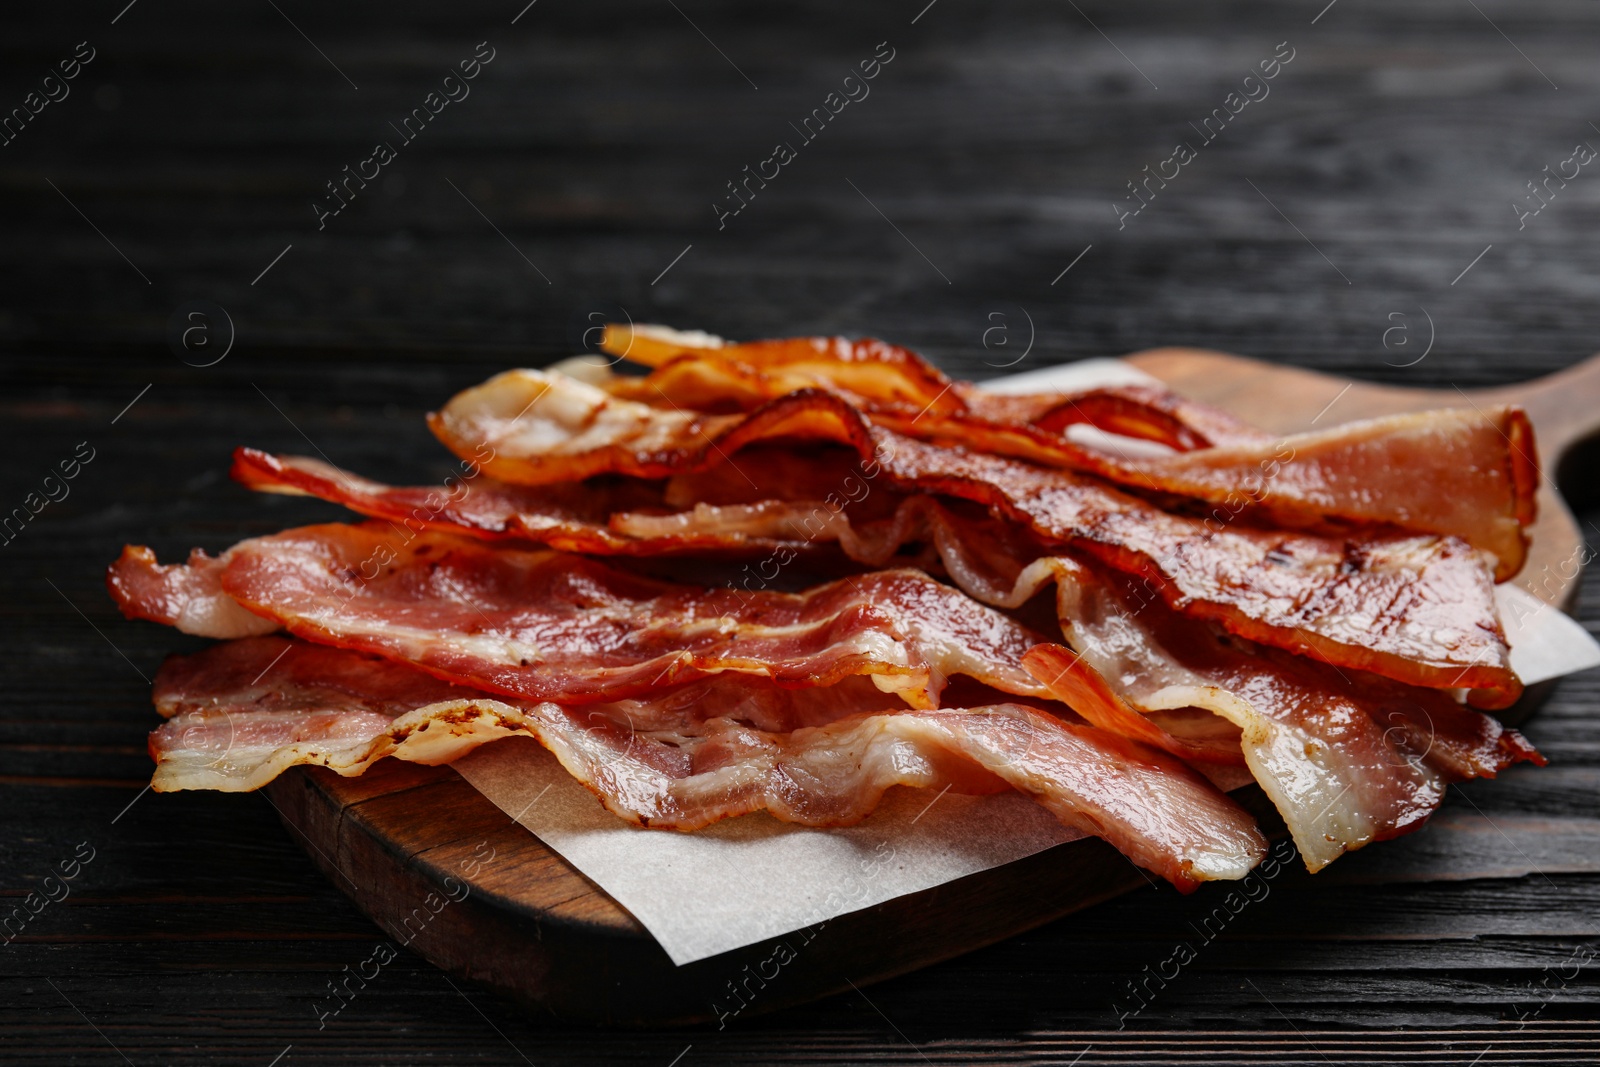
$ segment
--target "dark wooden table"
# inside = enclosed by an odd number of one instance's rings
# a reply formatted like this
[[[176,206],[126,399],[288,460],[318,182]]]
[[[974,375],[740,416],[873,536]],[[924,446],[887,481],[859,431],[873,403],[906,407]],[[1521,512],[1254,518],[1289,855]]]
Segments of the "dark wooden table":
[[[1595,283],[1600,186],[1573,146],[1600,143],[1599,6],[1547,3],[972,3],[809,4],[784,11],[698,0],[639,3],[258,4],[101,0],[5,14],[0,108],[23,107],[35,87],[57,96],[0,144],[0,313],[5,441],[0,514],[8,514],[76,451],[94,458],[0,549],[0,895],[9,910],[76,854],[94,856],[0,951],[0,1059],[9,1064],[670,1063],[1216,1060],[1505,1063],[1600,1056],[1600,745],[1600,676],[1567,678],[1527,728],[1553,765],[1457,790],[1429,831],[1346,858],[1322,875],[1284,874],[1119,1032],[1127,985],[1168,958],[1220,898],[1149,889],[923,973],[719,1031],[600,1033],[532,1017],[405,954],[320,1030],[328,982],[367,958],[382,935],[296,850],[263,797],[146,793],[147,678],[167,652],[201,643],[117,617],[100,574],[125,539],[174,555],[332,514],[313,502],[251,497],[223,475],[234,443],[320,454],[375,476],[441,477],[448,464],[419,421],[430,405],[496,369],[571,352],[592,320],[623,315],[749,337],[832,331],[887,336],[973,377],[1168,343],[1197,344],[1379,380],[1448,386],[1503,383],[1566,366],[1600,346]],[[795,129],[860,62],[894,55],[812,141]],[[720,231],[715,207],[780,141],[796,155]],[[317,204],[383,140],[396,155],[319,230]],[[1119,229],[1127,182],[1164,167],[1181,139],[1196,155]],[[1195,127],[1235,90],[1259,95],[1207,142]],[[409,143],[393,126],[445,88],[457,95]],[[1594,475],[1580,464],[1562,475],[1585,520],[1597,519]],[[443,81],[453,66],[493,52],[466,88]],[[93,49],[73,81],[41,83],[58,63]],[[1261,61],[1292,54],[1269,83],[1243,82]],[[1550,179],[1539,215],[1525,182]]]

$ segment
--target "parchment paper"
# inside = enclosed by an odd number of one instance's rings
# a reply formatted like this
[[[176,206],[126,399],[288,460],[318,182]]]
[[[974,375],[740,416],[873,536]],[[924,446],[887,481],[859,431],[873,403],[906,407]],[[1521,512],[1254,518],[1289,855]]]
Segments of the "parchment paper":
[[[541,746],[530,738],[513,738],[487,745],[452,765],[467,780],[621,903],[653,934],[674,962],[680,965],[774,937],[847,913],[1015,860],[1079,837],[1038,805],[1017,793],[978,797],[899,789],[890,791],[874,815],[853,828],[815,829],[784,824],[762,813],[731,819],[691,834],[637,829],[612,815]]]
[[[611,895],[646,927],[678,966],[706,958],[1025,857],[1082,836],[1065,828],[1040,806],[1018,794],[977,797],[896,789],[861,826],[817,830],[781,823],[764,814],[743,816],[691,834],[636,829],[610,814],[534,740],[514,737],[482,748],[452,766],[490,800]],[[1600,647],[1576,621],[1509,583],[1496,588],[1516,670],[1528,684],[1600,664]],[[1155,381],[1127,364],[1106,358],[1036,371],[988,384],[997,391],[1021,392]],[[1232,789],[1250,780],[1241,769],[1236,780],[1218,783]]]

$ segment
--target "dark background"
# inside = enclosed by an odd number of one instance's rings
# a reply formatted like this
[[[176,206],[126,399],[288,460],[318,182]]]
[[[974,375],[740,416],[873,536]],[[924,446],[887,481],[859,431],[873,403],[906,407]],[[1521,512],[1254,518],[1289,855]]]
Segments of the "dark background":
[[[1281,1060],[1505,1063],[1600,1047],[1595,970],[1600,875],[1596,675],[1566,679],[1527,729],[1553,763],[1459,790],[1424,834],[1348,857],[1317,878],[1288,873],[1120,1034],[1121,984],[1169,955],[1217,896],[1145,890],[995,947],[874,988],[717,1031],[602,1034],[531,1015],[404,955],[323,1031],[312,1009],[330,977],[366,958],[381,934],[302,857],[259,796],[147,795],[148,677],[167,652],[200,642],[116,616],[100,575],[125,539],[154,545],[164,558],[333,513],[313,503],[251,497],[224,477],[232,445],[311,452],[377,477],[439,478],[449,459],[427,436],[420,414],[492,371],[574,352],[591,314],[707,329],[737,338],[832,332],[884,336],[972,377],[1167,344],[1199,345],[1376,380],[1447,387],[1510,382],[1566,366],[1597,349],[1595,163],[1520,229],[1513,203],[1584,141],[1600,146],[1599,4],[1534,2],[1050,3],[949,0],[780,7],[711,2],[367,4],[108,2],[7,10],[0,36],[0,111],[15,107],[82,40],[97,57],[0,152],[0,403],[5,435],[0,511],[16,505],[84,440],[96,458],[0,555],[0,903],[9,909],[85,840],[97,854],[72,887],[0,951],[0,1058],[9,1063],[549,1063],[956,1062],[982,1055],[1032,1061],[1210,1060],[1244,1047]],[[1146,164],[1154,165],[1284,40],[1295,59],[1122,231],[1112,208]],[[496,57],[411,145],[390,129],[483,40]],[[896,58],[813,144],[790,130],[884,40]],[[320,233],[311,204],[384,139],[399,157]],[[712,204],[783,140],[800,155],[719,233]],[[173,315],[192,300],[220,306],[182,348]],[[1592,482],[1565,487],[1585,507]]]

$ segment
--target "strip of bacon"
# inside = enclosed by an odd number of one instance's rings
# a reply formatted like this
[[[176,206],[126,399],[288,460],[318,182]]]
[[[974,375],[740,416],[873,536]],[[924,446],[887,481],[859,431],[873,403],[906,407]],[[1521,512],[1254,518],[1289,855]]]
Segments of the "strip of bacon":
[[[837,396],[817,392],[790,394],[748,415],[702,416],[623,401],[564,376],[514,370],[459,395],[429,420],[442,441],[460,456],[495,452],[483,469],[498,479],[532,486],[606,471],[650,478],[679,473],[683,494],[694,493],[695,483],[681,475],[727,465],[756,487],[755,478],[736,461],[741,448],[770,442],[823,441],[849,446],[890,487],[904,493],[930,493],[973,501],[1055,543],[1072,545],[1145,582],[1151,594],[1193,617],[1210,618],[1253,641],[1427,687],[1471,689],[1479,707],[1506,707],[1520,692],[1494,606],[1491,575],[1477,552],[1460,539],[1435,535],[1383,535],[1356,541],[1214,523],[1168,513],[1084,475],[915,441],[873,423]]]
[[[1033,427],[1057,435],[1068,426],[1083,422],[1112,433],[1158,441],[1180,450],[1253,441],[1266,436],[1226,413],[1182,398],[1166,389],[1144,386],[1097,388],[1074,394],[995,395],[948,377],[911,350],[872,339],[852,340],[840,337],[815,337],[730,344],[705,334],[684,334],[655,326],[607,326],[600,345],[605,351],[657,369],[644,379],[596,376],[612,394],[656,405],[664,403],[705,411],[748,411],[761,403],[796,390],[817,387],[838,391],[871,410],[972,420],[1010,427]]]
[[[1058,471],[1043,471],[993,457],[963,454],[903,440],[884,466],[892,481],[976,502],[1027,526],[1045,540],[1081,549],[1107,565],[1136,577],[1148,595],[1191,617],[1216,621],[1238,636],[1328,662],[1427,687],[1471,689],[1479,707],[1505,707],[1521,693],[1494,603],[1492,578],[1477,553],[1458,539],[1424,535],[1380,537],[1356,544],[1301,534],[1240,528],[1213,529],[1200,522],[1136,504],[1127,497]]]
[[[992,394],[969,382],[948,380],[929,364],[907,377],[895,361],[877,361],[878,352],[906,352],[876,341],[849,342],[842,339],[818,339],[820,351],[807,339],[791,342],[766,342],[674,357],[640,379],[562,362],[550,371],[573,374],[616,397],[656,406],[714,414],[747,412],[788,393],[819,388],[841,395],[882,424],[925,439],[952,437],[969,443],[980,437],[986,447],[1012,455],[1086,470],[1101,455],[1063,437],[1072,425],[1088,425],[1112,434],[1152,441],[1179,451],[1271,441],[1270,435],[1244,425],[1231,416],[1155,386],[1129,384],[1095,387],[1072,393]],[[728,354],[767,346],[798,347],[793,360],[749,365]]]
[[[870,814],[888,788],[898,785],[981,793],[1016,788],[1042,804],[1067,826],[1104,838],[1135,862],[1187,891],[1207,880],[1243,877],[1265,853],[1265,841],[1247,813],[1194,772],[1166,754],[1090,727],[1071,725],[1019,705],[853,715],[819,726],[775,734],[726,719],[687,715],[670,730],[638,731],[606,704],[571,711],[552,703],[512,703],[437,683],[413,668],[348,651],[259,637],[169,661],[156,680],[156,704],[171,718],[150,738],[158,789],[255,789],[294,764],[316,764],[353,776],[384,755],[429,764],[447,762],[488,741],[516,735],[534,736],[614,813],[641,826],[687,830],[760,809],[786,821],[815,826],[851,825]]]
[[[1115,456],[1076,444],[1058,433],[1069,424],[1084,422],[1125,434],[1141,429],[1165,442],[1195,445],[1200,433],[1153,402],[1140,418],[1131,414],[1141,390],[1129,387],[1076,397],[1047,396],[1038,401],[972,392],[972,404],[990,412],[992,419],[961,410],[943,415],[911,407],[876,404],[839,389],[787,388],[803,379],[789,377],[768,389],[718,404],[700,396],[714,411],[686,409],[649,380],[606,379],[608,387],[643,398],[630,398],[559,372],[512,370],[457,395],[428,421],[437,436],[458,453],[472,441],[474,458],[491,452],[483,467],[503,480],[527,485],[579,480],[605,472],[650,478],[671,475],[710,450],[729,452],[727,435],[750,439],[750,432],[738,433],[748,420],[787,398],[826,392],[859,423],[873,421],[909,435],[958,442],[1035,461],[1114,476],[1119,473]],[[785,426],[791,435],[831,440],[854,434],[826,418]],[[1261,434],[1241,431],[1227,435],[1229,441],[1260,446]],[[497,456],[503,441],[516,458],[509,462]],[[1148,482],[1150,475],[1137,470],[1131,476]],[[961,389],[944,392],[953,404]],[[535,455],[543,458],[537,467],[525,461]]]
[[[1346,424],[1326,431],[1158,457],[1126,457],[1090,450],[1089,461],[1080,466],[1125,487],[1187,497],[1217,505],[1208,516],[1223,525],[1244,511],[1257,523],[1312,530],[1337,530],[1341,524],[1396,527],[1410,531],[1458,537],[1494,558],[1496,581],[1506,581],[1523,567],[1529,542],[1526,529],[1535,519],[1539,473],[1531,423],[1522,408],[1496,407],[1488,410],[1452,409],[1398,415]]]
[[[308,495],[339,503],[366,516],[394,523],[403,537],[428,529],[444,530],[481,538],[536,542],[561,551],[608,555],[641,556],[736,552],[803,551],[815,543],[793,535],[790,507],[781,504],[744,506],[719,513],[717,524],[703,523],[697,532],[641,539],[609,529],[612,515],[653,514],[666,509],[659,485],[619,479],[596,483],[561,483],[534,487],[511,485],[483,476],[458,480],[454,486],[391,487],[353,474],[314,458],[273,455],[242,447],[235,450],[231,477],[256,491],[293,495]]]
[[[724,415],[749,411],[797,390],[822,387],[839,392],[875,423],[912,437],[1092,473],[1123,487],[1214,505],[1201,511],[1226,524],[1246,510],[1257,523],[1332,534],[1377,525],[1459,537],[1495,557],[1497,581],[1509,580],[1525,562],[1539,479],[1532,425],[1521,408],[1455,409],[1391,416],[1275,439],[1258,432],[1201,430],[1224,416],[1197,416],[1163,390],[1134,386],[1069,395],[992,396],[963,383],[945,382],[934,402],[899,395],[866,396],[831,379],[827,367],[859,372],[861,357],[827,362],[850,346],[836,339],[814,369],[808,364],[750,367],[726,355],[752,346],[731,346],[713,353],[678,357],[643,379],[617,376],[596,383],[612,396]],[[1077,423],[1160,441],[1181,450],[1177,455],[1139,456],[1083,445],[1062,435],[1064,428]],[[762,342],[766,345],[809,347],[804,342]],[[881,344],[862,342],[870,354]]]
[[[647,403],[742,411],[795,389],[821,387],[835,389],[865,403],[947,413],[966,412],[967,406],[949,378],[909,350],[872,339],[857,340],[818,337],[731,345],[718,349],[681,352],[654,365],[656,371],[643,378],[612,377],[607,383],[608,391]]]
[[[1014,620],[915,570],[882,571],[821,585],[799,594],[691,587],[650,579],[577,555],[509,549],[432,531],[403,539],[387,524],[310,526],[243,542],[181,581],[156,573],[153,554],[130,547],[111,568],[110,588],[127,616],[173,622],[187,607],[169,594],[174,585],[212,597],[208,581],[255,613],[304,638],[411,662],[438,677],[525,699],[581,703],[650,693],[714,673],[735,672],[762,676],[787,689],[826,686],[858,674],[915,707],[934,707],[949,675],[964,674],[1006,693],[1042,697],[1045,689],[1021,667],[1021,656],[1039,638]],[[148,601],[124,599],[150,589],[160,594]]]
[[[560,710],[553,721],[549,708],[529,702],[492,700],[481,691],[443,681],[411,665],[334,647],[278,637],[260,637],[222,643],[195,655],[170,657],[157,675],[152,696],[158,711],[170,721],[152,735],[151,747],[158,764],[154,785],[158,792],[183,788],[256,789],[295,763],[317,763],[350,777],[397,748],[402,759],[431,764],[450,762],[472,746],[497,738],[495,717],[479,715],[481,708],[508,709],[565,725],[580,723],[647,737],[667,737],[703,721],[725,717],[775,734],[831,723],[850,716],[896,710],[904,703],[857,678],[820,690],[792,691],[736,676],[707,679],[638,699]],[[425,716],[406,715],[426,706],[436,709]],[[463,710],[457,722],[445,710]]]
[[[1205,708],[1240,727],[1244,762],[1282,814],[1309,868],[1316,871],[1345,851],[1417,829],[1442,802],[1446,782],[1491,776],[1515,762],[1544,760],[1519,734],[1439,693],[1333,669],[1268,650],[1246,648],[1151,603],[1138,608],[1127,583],[1060,556],[1030,563],[1007,593],[990,590],[996,602],[1025,602],[1047,583],[1054,582],[1062,628],[1073,650],[1047,645],[1030,650],[1024,663],[1062,699],[1092,722],[1191,759],[1216,759],[1212,744],[1173,736],[1139,713],[1183,707]]]
[[[878,566],[910,541],[949,537],[943,521],[928,522],[929,507],[936,516],[942,511],[926,497],[896,498],[899,508],[892,521],[856,525],[846,510],[820,502],[766,501],[758,504],[720,506],[698,502],[690,511],[668,514],[626,512],[612,515],[608,527],[568,526],[560,539],[545,535],[560,547],[584,547],[591,551],[639,555],[670,552],[694,546],[696,550],[769,546],[769,554],[748,577],[759,586],[764,571],[794,557],[795,548],[836,540],[850,557]],[[341,474],[315,460],[263,458],[254,462],[258,471],[275,469],[279,478],[368,515],[386,516],[396,512],[391,500],[421,496],[423,489],[393,490]],[[490,482],[483,494],[465,498],[455,507],[434,517],[434,526],[491,537],[520,522],[519,515],[537,506],[544,487],[514,487]],[[1001,558],[1010,559],[1013,551],[1005,546],[1008,529],[987,523],[962,535],[968,546],[1002,548]],[[773,477],[770,463],[755,473],[765,482],[800,481],[804,477],[784,468]],[[970,552],[970,548],[941,544],[946,566],[952,566],[952,548]],[[699,494],[703,486],[696,485],[687,491]],[[1036,556],[1045,550],[1033,545]]]

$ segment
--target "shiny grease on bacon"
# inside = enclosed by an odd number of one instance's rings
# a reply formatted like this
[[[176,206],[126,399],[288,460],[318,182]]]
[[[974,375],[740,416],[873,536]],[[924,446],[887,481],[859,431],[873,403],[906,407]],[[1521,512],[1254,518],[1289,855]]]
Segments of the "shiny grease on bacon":
[[[489,445],[495,453],[483,469],[499,480],[532,486],[605,472],[652,478],[706,471],[728,464],[756,482],[738,463],[740,449],[770,442],[823,441],[850,447],[894,489],[968,499],[1056,544],[1070,545],[1141,579],[1171,606],[1193,616],[1213,619],[1248,639],[1421,686],[1471,689],[1480,707],[1504,707],[1520,693],[1493,601],[1492,578],[1477,551],[1460,539],[1435,535],[1375,535],[1357,542],[1239,525],[1218,527],[1201,520],[1172,514],[1085,475],[913,440],[874,424],[840,397],[818,391],[790,394],[747,415],[705,416],[624,401],[563,375],[511,371],[457,397],[430,421],[443,441],[463,458]]]
[[[822,686],[861,674],[914,707],[935,707],[949,675],[966,674],[1008,694],[1042,697],[1045,689],[1021,667],[1021,656],[1040,638],[1015,620],[913,570],[878,571],[832,582],[796,594],[680,585],[641,576],[583,556],[499,547],[434,531],[403,538],[386,523],[299,528],[240,543],[218,560],[201,559],[201,573],[250,611],[302,637],[411,662],[442,678],[521,698],[578,703],[642,694],[718,672],[746,672],[790,689]],[[126,615],[171,623],[184,616],[183,591],[211,598],[191,566],[160,568],[146,549],[128,549],[110,572],[109,585]],[[230,630],[205,636],[239,636]]]
[[[514,486],[484,478],[456,501],[422,488],[393,488],[343,473],[316,460],[239,451],[235,477],[258,488],[309,493],[415,529],[436,528],[486,538],[528,539],[572,551],[637,556],[720,550],[761,552],[785,560],[834,540],[854,560],[879,566],[906,543],[928,535],[920,496],[893,495],[894,519],[858,525],[844,507],[813,499],[760,499],[752,503],[716,504],[717,489],[706,480],[715,477],[738,499],[746,495],[744,485],[725,464],[704,476],[691,476],[663,492],[634,485],[626,503],[641,510],[579,514],[561,501],[570,494],[568,486]],[[1444,635],[1456,620],[1439,621],[1452,606],[1437,595],[1451,573],[1482,599],[1490,598],[1487,581],[1470,556],[1446,541],[1390,537],[1367,549],[1378,576],[1368,585],[1411,583],[1420,608],[1395,623],[1417,629],[1432,620],[1431,636]],[[1334,587],[1322,603],[1337,603],[1349,556],[1305,535],[1238,532],[1245,544],[1253,539],[1266,579],[1281,579],[1266,594],[1284,597],[1281,566],[1289,560],[1285,546],[1308,546],[1321,556],[1323,577]],[[806,485],[806,472],[792,465],[778,467],[771,456],[750,471],[762,483],[753,497]],[[1449,689],[1466,684],[1470,676],[1452,666],[1429,677],[1412,668],[1410,680]],[[1185,529],[1179,520],[1162,525],[1187,532],[1187,540],[1149,542],[1170,556],[1192,544],[1204,549],[1205,533]],[[1494,632],[1486,629],[1488,640],[1467,652],[1485,662],[1499,653]],[[1421,582],[1403,565],[1419,561],[1435,566],[1433,586]],[[1328,660],[1356,668],[1379,669],[1355,656],[1329,653]],[[1298,611],[1327,615],[1325,608],[1300,596]],[[997,500],[978,479],[967,494]],[[678,496],[698,500],[680,512],[667,507]],[[1009,466],[1024,477],[1051,479],[1050,473]],[[1155,597],[1155,583],[1145,578],[1145,600]],[[1385,575],[1384,554],[1400,563]],[[867,460],[878,474],[893,464]],[[991,542],[997,532],[992,526],[977,536]],[[599,486],[594,491],[601,500],[616,490]],[[1031,497],[1024,485],[1013,493],[1022,500]],[[1035,495],[1023,517],[1039,509]],[[1052,518],[1046,511],[1034,530]],[[1359,628],[1366,616],[1357,614],[1353,622]],[[1305,640],[1318,635],[1306,626]],[[1404,678],[1407,664],[1393,672]]]
[[[1458,536],[1495,557],[1497,578],[1505,581],[1523,566],[1539,477],[1531,423],[1519,407],[1446,410],[1392,416],[1273,439],[1211,409],[1150,386],[1101,387],[1074,394],[994,395],[949,379],[908,350],[871,340],[808,338],[714,346],[691,336],[679,355],[665,356],[670,344],[613,328],[603,345],[618,356],[638,346],[654,371],[643,379],[591,373],[592,382],[614,396],[682,410],[742,414],[797,390],[820,387],[840,394],[879,425],[925,440],[945,442],[1099,475],[1121,486],[1225,506],[1224,522],[1247,507],[1259,522],[1337,534],[1353,526],[1391,525],[1414,532]],[[1164,443],[1183,454],[1146,457],[1082,445],[1061,433],[1075,423]]]
[[[1034,650],[1023,662],[1067,704],[1101,726],[1162,747],[1199,765],[1244,761],[1283,814],[1309,865],[1318,869],[1346,850],[1417,828],[1442,800],[1446,782],[1494,774],[1517,760],[1540,758],[1518,734],[1438,693],[1325,667],[1231,641],[1141,595],[1137,585],[1112,573],[1057,555],[984,519],[960,518],[927,497],[902,499],[892,519],[855,528],[839,512],[821,511],[832,523],[806,526],[812,536],[838,537],[854,557],[873,564],[913,539],[933,543],[946,570],[963,590],[985,602],[1015,609],[1054,583],[1060,627],[1077,651],[1069,665],[1047,647]],[[660,546],[679,536],[698,545],[745,521],[736,504],[726,509],[699,504],[691,515],[612,519],[614,529],[640,525],[654,534],[634,543]],[[1185,707],[1202,707],[1240,728],[1242,734],[1173,738],[1156,719]],[[543,487],[497,487],[483,497],[463,499],[460,510],[497,509],[518,492],[537,497]],[[795,532],[817,512],[803,505],[783,523],[772,513],[767,521]],[[291,459],[278,463],[283,470],[317,463]],[[787,470],[778,476],[802,482]]]
[[[1265,842],[1249,815],[1184,764],[1153,748],[1013,704],[963,709],[852,712],[846,699],[836,719],[779,733],[706,711],[739,712],[741,700],[706,701],[709,686],[739,685],[738,678],[716,679],[673,705],[670,692],[653,699],[654,716],[635,705],[596,704],[572,710],[553,703],[509,702],[437,681],[413,667],[340,649],[268,637],[235,642],[167,661],[155,682],[156,705],[169,719],[151,738],[157,789],[255,789],[291,765],[315,763],[350,776],[386,755],[422,763],[447,763],[483,743],[517,735],[534,737],[613,812],[638,825],[691,831],[727,817],[764,810],[785,821],[816,826],[852,825],[874,810],[886,789],[898,785],[983,794],[1014,788],[1044,806],[1065,825],[1106,839],[1135,862],[1188,891],[1204,880],[1242,877],[1264,854]],[[751,687],[744,694],[755,703],[770,700],[773,690]]]

